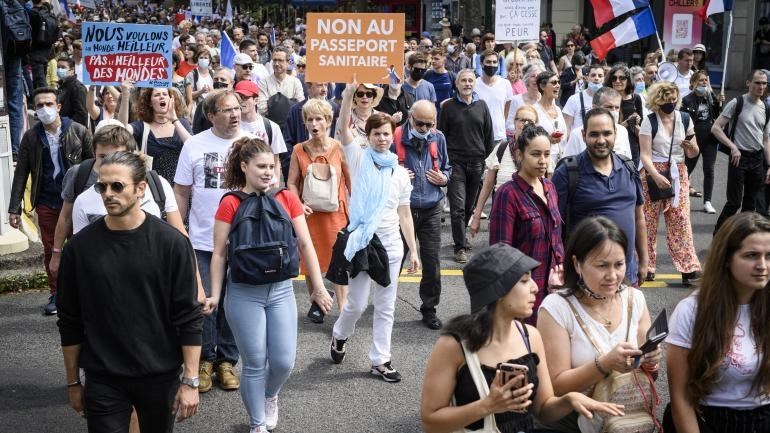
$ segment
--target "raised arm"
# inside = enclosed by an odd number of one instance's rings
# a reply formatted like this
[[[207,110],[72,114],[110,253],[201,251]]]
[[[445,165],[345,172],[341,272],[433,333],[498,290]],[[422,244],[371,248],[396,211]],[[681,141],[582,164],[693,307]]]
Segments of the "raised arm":
[[[337,123],[340,133],[340,138],[343,146],[348,146],[353,142],[354,136],[350,128],[350,120],[353,107],[353,99],[354,93],[358,86],[355,75],[354,73],[353,82],[346,86],[342,93],[342,101],[340,107],[340,114]]]

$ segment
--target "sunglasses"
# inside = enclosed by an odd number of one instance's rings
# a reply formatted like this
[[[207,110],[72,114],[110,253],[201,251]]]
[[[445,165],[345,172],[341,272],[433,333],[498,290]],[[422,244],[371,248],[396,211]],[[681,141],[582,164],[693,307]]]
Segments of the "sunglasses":
[[[108,188],[114,192],[118,194],[122,193],[127,186],[132,184],[126,184],[119,181],[113,182],[97,182],[94,184],[94,188],[99,194],[103,194],[107,192]]]
[[[628,79],[628,77],[626,76],[613,76],[612,79],[613,82],[627,81]]]
[[[368,91],[369,92],[361,91],[357,91],[355,94],[355,96],[359,98],[363,98],[365,97],[371,99],[372,97],[373,99],[376,94],[376,92]]]
[[[526,125],[529,124],[534,124],[535,122],[535,121],[531,119],[521,118],[515,118],[515,121],[517,121],[522,123]]]
[[[243,69],[252,70],[253,68],[253,64],[247,64],[243,65],[238,65]]]
[[[416,128],[433,128],[435,124],[434,122],[426,122],[413,119]]]

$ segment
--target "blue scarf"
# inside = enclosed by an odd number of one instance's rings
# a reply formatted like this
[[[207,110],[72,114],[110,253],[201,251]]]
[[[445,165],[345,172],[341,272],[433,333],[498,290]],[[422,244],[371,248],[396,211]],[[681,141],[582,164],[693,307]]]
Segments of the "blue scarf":
[[[348,229],[350,233],[344,253],[348,261],[352,260],[357,252],[367,247],[380,223],[382,218],[382,213],[389,195],[391,179],[398,160],[396,155],[391,152],[377,152],[370,145],[363,152],[358,173],[353,182],[352,191],[349,208],[349,222]]]

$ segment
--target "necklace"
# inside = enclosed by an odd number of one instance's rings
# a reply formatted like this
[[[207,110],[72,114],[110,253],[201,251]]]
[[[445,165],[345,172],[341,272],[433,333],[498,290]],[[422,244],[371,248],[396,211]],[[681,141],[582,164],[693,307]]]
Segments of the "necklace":
[[[161,125],[167,124],[169,121],[167,118],[165,122],[160,122],[156,120],[153,120],[154,123]]]
[[[613,322],[594,308],[593,307],[589,309],[589,311],[594,313],[603,321],[603,325],[608,331],[611,329]],[[612,312],[613,303],[612,305],[612,298],[610,301],[610,316]]]

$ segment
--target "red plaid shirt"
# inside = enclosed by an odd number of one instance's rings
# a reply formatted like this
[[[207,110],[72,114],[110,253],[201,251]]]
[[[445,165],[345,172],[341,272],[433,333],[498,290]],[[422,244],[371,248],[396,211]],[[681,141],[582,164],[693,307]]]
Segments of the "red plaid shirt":
[[[540,178],[543,184],[547,205],[537,195],[529,184],[517,174],[514,174],[512,180],[501,186],[495,193],[489,224],[489,237],[490,245],[501,242],[511,245],[542,264],[532,271],[532,276],[539,288],[536,301],[535,312],[546,293],[549,274],[552,267],[564,262],[564,250],[561,237],[562,221],[558,207],[558,195],[554,184],[546,178]]]

